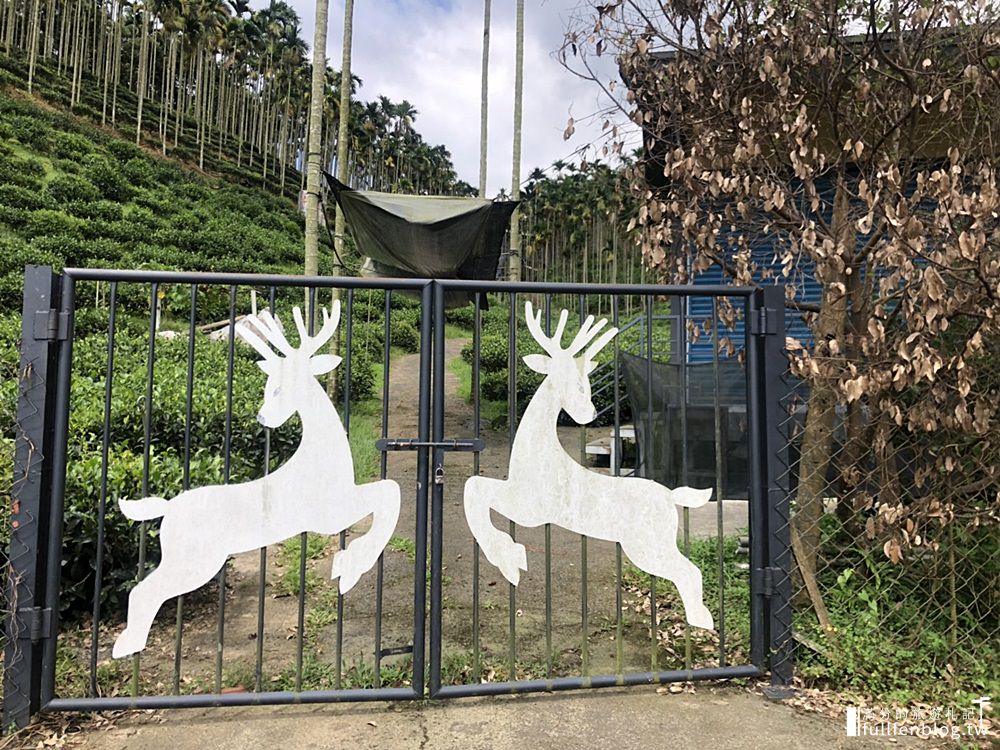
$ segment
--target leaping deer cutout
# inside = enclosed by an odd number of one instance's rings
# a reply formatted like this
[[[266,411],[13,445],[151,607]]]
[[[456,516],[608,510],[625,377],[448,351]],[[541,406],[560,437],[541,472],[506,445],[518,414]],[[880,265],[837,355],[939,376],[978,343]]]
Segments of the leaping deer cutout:
[[[129,597],[127,626],[113,645],[115,659],[143,650],[154,618],[164,601],[198,588],[212,578],[231,555],[258,549],[307,531],[331,536],[372,515],[371,529],[334,555],[331,578],[339,578],[339,589],[344,594],[375,564],[396,526],[400,508],[400,489],[396,481],[384,480],[361,485],[355,483],[352,455],[345,430],[336,410],[316,376],[331,372],[341,361],[339,356],[317,353],[336,331],[340,316],[339,302],[334,302],[332,315],[324,309],[320,333],[310,337],[299,308],[292,309],[301,342],[296,350],[287,342],[278,319],[265,311],[242,320],[234,332],[262,356],[258,364],[267,375],[263,405],[256,418],[264,427],[277,428],[297,412],[302,421],[302,437],[298,449],[282,466],[263,478],[239,484],[207,486],[188,490],[169,500],[157,497],[118,501],[123,514],[139,522],[162,517],[160,532],[161,559],[159,566],[134,587]]]
[[[594,357],[619,333],[615,327],[600,333],[608,321],[588,317],[568,347],[560,346],[569,311],[562,310],[554,335],[546,336],[541,327],[541,313],[535,313],[530,302],[525,305],[527,327],[547,354],[529,354],[523,358],[528,367],[546,376],[527,407],[512,446],[507,480],[473,476],[465,483],[464,504],[468,524],[488,560],[497,567],[511,584],[517,585],[521,570],[527,570],[526,548],[492,525],[490,515],[491,508],[520,526],[535,527],[550,522],[582,535],[621,543],[623,551],[639,569],[674,582],[680,594],[689,624],[712,630],[713,616],[703,602],[702,572],[679,552],[676,539],[678,522],[676,506],[698,507],[708,502],[712,491],[681,487],[672,490],[649,479],[614,477],[592,472],[574,460],[561,446],[557,432],[557,418],[563,409],[581,426],[596,418],[588,375],[597,366]]]

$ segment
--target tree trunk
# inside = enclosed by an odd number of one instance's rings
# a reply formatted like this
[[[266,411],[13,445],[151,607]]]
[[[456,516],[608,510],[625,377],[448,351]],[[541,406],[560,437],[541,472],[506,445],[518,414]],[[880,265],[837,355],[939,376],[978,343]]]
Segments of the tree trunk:
[[[516,11],[515,89],[514,98],[513,149],[511,191],[512,200],[516,201],[520,200],[520,175],[523,81],[524,14],[524,0],[517,0]],[[509,275],[510,281],[519,281],[521,277],[521,263],[520,208],[516,208],[512,215],[510,232]]]
[[[812,587],[817,575],[817,559],[821,544],[821,523],[823,512],[823,500],[836,420],[835,408],[840,398],[834,373],[828,371],[811,380],[798,472],[799,480],[791,529],[796,547],[801,553],[796,555],[800,573],[807,588]],[[824,290],[814,334],[818,356],[826,356],[830,352],[820,349],[833,339],[843,346],[848,307],[846,286],[836,289],[837,280],[844,284],[846,274],[817,264],[817,275],[823,274],[822,285]],[[845,179],[841,176],[838,181],[834,204],[832,227],[837,241],[837,251],[850,252],[854,247],[848,212],[850,199]],[[822,619],[826,614],[814,599],[818,617]]]
[[[484,15],[481,78],[481,108],[480,147],[480,161],[478,193],[480,198],[484,198],[486,192],[487,170],[488,120],[488,74],[490,43],[491,0],[484,0]]]
[[[328,0],[317,0],[313,45],[312,68],[306,166],[305,225],[304,271],[307,276],[318,275],[319,206],[321,184],[322,132],[326,63],[325,55],[328,20]]]
[[[136,138],[136,145],[140,144],[142,126],[144,101],[146,89],[146,82],[148,66],[149,9],[147,1],[143,8],[143,20],[140,45],[140,53],[137,91]]]

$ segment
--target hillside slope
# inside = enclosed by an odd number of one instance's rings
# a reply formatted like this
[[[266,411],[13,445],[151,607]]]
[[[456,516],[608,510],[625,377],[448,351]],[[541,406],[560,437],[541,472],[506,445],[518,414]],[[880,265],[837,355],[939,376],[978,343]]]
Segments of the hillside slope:
[[[303,221],[291,200],[258,189],[238,186],[218,178],[206,177],[87,124],[84,120],[29,100],[15,90],[0,91],[0,313],[19,310],[23,268],[26,263],[84,266],[255,272],[301,272]]]

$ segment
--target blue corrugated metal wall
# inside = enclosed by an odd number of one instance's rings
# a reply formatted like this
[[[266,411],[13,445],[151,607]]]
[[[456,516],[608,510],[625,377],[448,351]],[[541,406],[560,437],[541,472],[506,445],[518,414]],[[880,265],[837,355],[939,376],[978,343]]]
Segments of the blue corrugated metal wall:
[[[781,266],[775,257],[776,253],[771,243],[765,240],[752,249],[753,259],[758,268],[754,278],[763,285],[773,284],[775,278],[780,278]],[[802,302],[819,303],[821,290],[814,277],[811,260],[802,259],[795,277],[798,288],[795,299]],[[700,326],[703,321],[711,320],[713,303],[710,297],[688,297],[686,313],[690,321]],[[790,309],[786,313],[786,336],[797,339],[807,346],[811,342],[812,336],[800,313]],[[703,335],[697,340],[687,344],[688,361],[693,363],[710,362],[713,358],[713,347],[711,337]],[[695,285],[709,285],[732,283],[724,275],[720,266],[714,266],[695,278]],[[720,337],[728,337],[741,349],[744,338],[744,321],[740,318],[732,329],[720,328]]]

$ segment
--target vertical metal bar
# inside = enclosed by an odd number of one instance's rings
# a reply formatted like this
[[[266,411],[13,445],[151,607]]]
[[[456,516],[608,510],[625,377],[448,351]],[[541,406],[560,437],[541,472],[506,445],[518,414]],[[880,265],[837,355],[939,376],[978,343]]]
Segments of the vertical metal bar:
[[[308,532],[301,532],[299,536],[299,569],[297,607],[296,655],[295,670],[295,692],[301,692],[302,685],[305,633],[305,608]],[[316,301],[316,291],[315,287],[309,287],[306,292],[308,313],[307,326],[308,335],[312,335],[314,330]],[[340,673],[338,668],[335,673],[334,687],[339,688]]]
[[[345,336],[344,357],[343,422],[346,433],[350,435],[350,410],[352,351],[353,335],[353,307],[354,289],[347,289],[347,308],[344,332]],[[340,592],[338,583],[337,596],[337,610],[335,657],[336,662],[335,681],[335,687],[340,688],[342,683],[343,665],[343,641],[344,595]],[[346,530],[342,530],[339,535],[339,548],[342,552],[346,547]]]
[[[722,417],[720,400],[721,394],[719,339],[718,297],[712,297],[712,327],[714,394],[714,439],[716,486],[715,490],[716,510],[716,526],[718,553],[717,557],[719,590],[717,631],[719,635],[719,667],[726,667],[725,606],[725,556],[723,502],[724,481],[723,470],[723,451],[725,447],[722,442]]]
[[[107,353],[106,360],[101,455],[101,466],[99,496],[97,512],[98,525],[97,532],[97,545],[94,576],[94,590],[92,616],[89,675],[90,682],[89,687],[91,697],[97,696],[97,686],[96,675],[101,617],[101,598],[104,561],[104,552],[111,416],[111,401],[113,388],[117,294],[117,282],[111,282],[110,286]]]
[[[620,359],[619,340],[617,336],[613,340],[613,396],[614,400],[613,407],[614,432],[613,439],[613,455],[611,470],[613,476],[619,477],[621,473],[621,453],[620,372]],[[624,654],[623,649],[624,630],[623,611],[623,556],[621,542],[616,542],[616,651],[615,655],[616,673],[620,679],[623,675]],[[612,295],[612,324],[616,329],[619,325],[619,295]]]
[[[653,453],[655,440],[652,381],[653,383],[653,342],[652,327],[654,299],[651,294],[644,297],[645,307],[645,346],[647,377],[646,381],[647,413],[647,424],[644,454],[642,458],[643,470],[642,476],[652,478]],[[650,620],[651,642],[651,671],[658,672],[658,623],[656,590],[657,586],[657,576],[650,574]],[[662,409],[667,410],[669,403],[667,394],[663,394]]]
[[[413,672],[412,683],[416,697],[422,698],[426,692],[425,658],[427,557],[427,515],[429,468],[429,450],[426,444],[430,439],[431,391],[432,304],[436,286],[432,281],[421,290],[421,334],[418,412],[418,441],[423,444],[417,451],[417,473],[415,539],[414,604]],[[440,641],[440,624],[431,620],[431,642]]]
[[[681,486],[689,486],[689,459],[688,420],[687,407],[689,398],[688,379],[689,358],[688,354],[686,328],[686,321],[690,298],[684,296],[680,300],[681,312],[680,325],[683,337],[683,357],[680,369],[680,384],[681,468]],[[683,555],[690,560],[690,509],[685,506],[682,510],[682,539]],[[685,669],[691,669],[692,663],[692,651],[691,628],[685,617],[684,631],[685,655],[684,659]]]
[[[517,407],[517,345],[516,332],[517,312],[516,308],[517,294],[512,291],[509,296],[508,347],[509,352],[508,367],[508,413],[509,457],[512,450],[516,434],[518,418]],[[516,587],[512,584],[508,584],[508,656],[509,680],[516,680]],[[513,520],[509,520],[509,533],[512,540],[516,541],[516,526]],[[508,478],[510,470],[508,459]]]
[[[763,301],[769,320],[773,315],[774,327],[764,337],[762,390],[766,442],[765,465],[764,469],[768,503],[767,536],[768,565],[773,569],[774,593],[767,601],[771,679],[772,685],[790,685],[793,673],[792,613],[791,602],[790,498],[787,483],[787,443],[781,427],[783,410],[788,395],[785,377],[786,361],[784,354],[785,330],[785,302],[783,286],[766,287],[763,292]]]
[[[59,601],[67,448],[68,426],[69,422],[75,288],[73,280],[64,274],[60,283],[59,311],[66,315],[66,338],[58,345],[57,368],[57,384],[53,418],[51,497],[47,559],[45,570],[45,594],[46,608],[50,610],[51,627],[50,636],[42,644],[42,667],[41,704],[42,708],[53,697],[55,684],[56,652],[59,615]]]
[[[191,430],[193,418],[193,398],[197,301],[198,286],[191,284],[191,300],[189,314],[186,383],[186,396],[182,490],[186,491],[190,486]],[[175,644],[173,686],[174,695],[180,693],[182,648],[184,595],[179,595],[175,607]]]
[[[477,440],[481,437],[480,369],[481,335],[482,317],[481,296],[478,291],[475,296],[473,335],[473,356],[471,390],[471,396],[473,403],[473,417],[474,435]],[[473,657],[472,676],[475,682],[479,682],[481,675],[480,610],[480,558],[481,554],[478,541],[473,537],[473,601],[472,624]],[[479,476],[481,463],[480,453],[477,449],[474,453],[473,464],[473,476]]]
[[[255,676],[255,691],[262,691],[263,671],[264,627],[266,592],[267,560],[267,547],[261,547],[259,554],[257,630],[256,631]],[[270,468],[271,429],[264,427],[264,476],[268,476]],[[275,303],[276,291],[275,286],[270,286],[268,297],[268,309],[272,316],[275,314]]]
[[[223,483],[229,485],[231,468],[232,432],[232,413],[235,345],[236,303],[237,287],[233,284],[230,289],[227,360],[225,428],[224,436]],[[224,563],[218,574],[218,605],[217,644],[215,671],[215,693],[222,693],[222,671],[224,647],[225,607],[225,595],[227,563]]]
[[[588,536],[580,534],[581,590],[581,670],[583,676],[590,676],[589,630],[588,561]],[[586,462],[586,427],[582,425],[579,429],[580,441],[580,456],[581,462]],[[581,328],[586,318],[586,296],[581,294],[579,298],[579,313]]]
[[[431,586],[430,617],[431,629],[430,652],[430,691],[432,698],[440,688],[442,639],[442,569],[443,499],[443,469],[444,451],[436,447],[433,452],[434,476],[431,499]],[[445,328],[444,324],[445,306],[445,292],[439,285],[434,284],[433,315],[434,332],[433,355],[433,421],[432,439],[436,444],[444,440],[444,398]]]
[[[382,394],[381,436],[383,440],[388,438],[391,352],[391,309],[392,291],[388,289],[384,291],[383,330],[383,371]],[[376,566],[375,648],[375,687],[381,687],[382,635],[383,602],[384,590],[384,550],[379,556]],[[380,479],[385,480],[387,476],[387,450],[382,450],[380,457]]]
[[[750,616],[751,662],[761,670],[765,669],[765,662],[767,641],[763,593],[760,589],[760,577],[753,573],[766,567],[767,523],[766,479],[763,475],[763,456],[765,452],[760,395],[761,337],[751,334],[751,322],[763,306],[761,295],[755,294],[745,300],[745,346],[747,353],[747,377],[750,480],[748,509],[749,515],[750,549]]]
[[[30,625],[24,618],[37,607],[45,606],[45,557],[50,535],[48,527],[53,436],[50,431],[58,382],[55,378],[56,366],[53,356],[57,349],[51,341],[34,337],[35,314],[55,310],[58,296],[57,278],[50,267],[32,265],[25,268],[15,442],[14,473],[17,478],[12,487],[11,535],[8,559],[9,574],[4,582],[9,610],[5,618],[3,727],[23,728],[41,705],[40,694],[46,671],[42,669],[42,644],[30,639]],[[50,640],[55,634],[50,632],[44,635]]]
[[[553,648],[553,608],[552,585],[552,546],[551,523],[545,523],[544,528],[545,562],[545,627],[546,649],[546,677],[552,680],[554,663]],[[551,335],[552,294],[546,294],[545,299],[545,329],[546,335]]]
[[[157,321],[159,284],[154,282],[151,287],[148,335],[146,387],[144,401],[143,434],[143,463],[141,485],[141,497],[150,497],[149,484],[151,449],[151,433],[153,382],[155,362],[156,325]],[[139,529],[139,542],[137,579],[140,583],[145,577],[146,554],[148,526],[146,521],[141,521]],[[140,654],[136,653],[132,659],[132,684],[131,689],[133,697],[138,696],[140,676]]]

